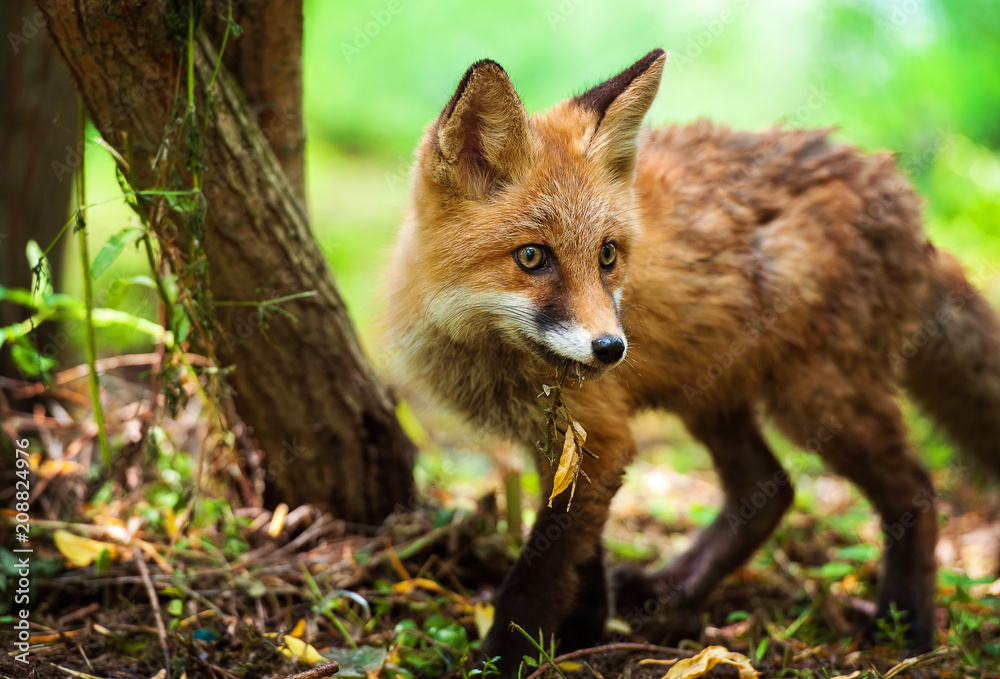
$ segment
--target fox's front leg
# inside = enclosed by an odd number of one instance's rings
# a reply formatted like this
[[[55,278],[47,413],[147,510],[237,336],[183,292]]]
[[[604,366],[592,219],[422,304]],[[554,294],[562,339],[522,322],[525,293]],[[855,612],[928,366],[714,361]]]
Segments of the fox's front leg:
[[[484,642],[483,650],[487,657],[500,656],[501,676],[514,677],[524,655],[537,657],[537,650],[510,623],[516,623],[537,641],[541,632],[546,649],[554,637],[561,652],[598,643],[602,637],[608,609],[606,582],[600,538],[611,500],[620,486],[625,467],[634,455],[634,446],[627,432],[605,435],[594,429],[588,439],[587,447],[601,456],[596,460],[585,456],[582,467],[590,482],[581,473],[572,503],[568,504],[569,491],[565,491],[548,507],[548,497],[552,487],[552,470],[547,460],[541,459],[540,468],[544,496],[534,525],[516,564],[505,580],[496,599],[493,625]]]
[[[574,646],[590,644],[599,641],[607,611],[606,589],[598,537],[590,527],[582,525],[593,519],[593,512],[584,511],[583,505],[575,501],[567,512],[564,502],[559,509],[542,508],[518,560],[499,590],[495,604],[494,621],[483,647],[486,657],[500,656],[503,676],[513,676],[524,655],[537,657],[537,650],[511,624],[516,623],[536,641],[540,633],[546,650],[555,637],[561,651],[569,640]],[[577,610],[576,601],[585,581],[594,588],[592,606]],[[563,628],[571,624],[574,640],[562,639]],[[595,565],[599,575],[595,578]]]

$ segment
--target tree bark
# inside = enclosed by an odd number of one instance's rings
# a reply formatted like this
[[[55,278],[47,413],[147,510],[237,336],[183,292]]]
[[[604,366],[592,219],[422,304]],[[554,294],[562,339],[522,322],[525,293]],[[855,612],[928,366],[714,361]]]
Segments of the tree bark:
[[[271,0],[247,0],[231,5],[224,0],[214,0],[215,18],[205,24],[214,45],[220,45],[225,31],[228,12],[231,7],[242,34],[237,38],[230,36],[223,54],[223,62],[242,90],[250,109],[296,194],[305,204],[305,180],[304,161],[305,139],[302,111],[302,56],[303,10],[301,2],[275,2]]]
[[[25,250],[28,240],[33,238],[44,250],[69,218],[72,177],[60,177],[53,169],[53,163],[62,163],[76,152],[77,100],[75,91],[44,27],[44,18],[31,0],[7,0],[0,4],[0,33],[7,43],[0,50],[0,92],[4,92],[5,103],[0,108],[0,284],[7,287],[30,288],[31,274]],[[54,322],[38,328],[39,349],[53,357],[63,348]],[[28,309],[0,301],[0,327],[25,320]],[[0,374],[10,377],[23,377],[11,359],[10,348],[6,343],[0,351]],[[63,248],[58,245],[48,256],[57,290],[61,274]]]
[[[238,87],[223,67],[214,83],[210,112],[204,131],[204,176],[202,189],[207,205],[203,243],[185,229],[182,215],[173,213],[171,222],[156,222],[161,241],[177,243],[183,253],[192,245],[206,254],[213,299],[231,304],[216,307],[223,335],[216,347],[220,360],[236,368],[227,379],[238,410],[266,455],[269,480],[266,502],[321,503],[345,520],[374,524],[411,498],[413,448],[395,418],[392,400],[369,368],[327,265],[309,229],[302,201],[286,177]],[[76,0],[74,5],[39,2],[49,15],[49,29],[94,121],[107,142],[132,163],[126,172],[138,190],[161,186],[166,162],[185,185],[191,186],[184,158],[186,141],[177,134],[176,119],[186,109],[187,18],[176,14],[179,4],[166,0],[130,0],[109,5],[99,0]],[[204,94],[213,76],[218,54],[200,26],[191,45],[199,127],[205,110]],[[281,304],[296,320],[275,313],[261,328],[257,307],[232,305],[254,302],[314,290],[316,295]]]

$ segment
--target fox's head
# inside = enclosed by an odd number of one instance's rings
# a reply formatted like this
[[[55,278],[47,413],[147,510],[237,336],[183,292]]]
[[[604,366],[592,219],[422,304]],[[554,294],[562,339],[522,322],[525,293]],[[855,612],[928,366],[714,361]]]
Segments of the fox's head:
[[[414,170],[411,209],[397,246],[395,269],[392,296],[407,301],[403,306],[458,342],[476,342],[488,334],[559,369],[569,365],[570,375],[596,379],[623,360],[629,345],[621,321],[621,303],[630,259],[638,245],[638,217],[633,208],[632,186],[641,124],[658,90],[666,54],[658,48],[613,78],[530,119],[505,71],[495,62],[486,59],[471,65],[439,117],[427,127]]]

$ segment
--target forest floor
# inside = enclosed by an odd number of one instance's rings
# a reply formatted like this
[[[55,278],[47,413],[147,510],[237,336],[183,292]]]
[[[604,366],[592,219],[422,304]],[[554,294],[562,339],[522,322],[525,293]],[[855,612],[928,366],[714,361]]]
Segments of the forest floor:
[[[136,372],[110,370],[103,379],[109,394],[108,420],[116,463],[104,474],[96,460],[95,429],[82,408],[83,381],[65,375],[56,392],[15,384],[27,396],[35,389],[44,404],[34,414],[2,413],[7,436],[29,439],[32,484],[28,665],[16,661],[18,559],[14,511],[0,511],[0,677],[182,677],[245,678],[289,676],[334,659],[342,677],[473,677],[480,641],[492,618],[490,601],[516,554],[516,540],[507,529],[502,482],[490,455],[469,456],[469,447],[483,447],[456,434],[431,437],[415,431],[424,449],[416,472],[425,503],[411,513],[394,516],[379,528],[348,525],[307,506],[271,512],[260,507],[259,456],[239,434],[212,429],[213,417],[189,384],[190,402],[173,417],[153,415]],[[868,504],[844,481],[826,474],[814,459],[782,452],[797,486],[796,502],[775,534],[749,563],[727,578],[691,620],[689,637],[660,648],[637,636],[618,618],[608,622],[609,646],[579,654],[554,669],[546,664],[555,651],[543,643],[521,676],[663,678],[678,660],[721,645],[734,663],[711,670],[676,667],[671,677],[733,677],[752,665],[761,677],[982,678],[1000,676],[1000,581],[996,577],[1000,540],[1000,498],[940,459],[932,464],[941,513],[936,650],[908,660],[903,624],[885,624],[875,646],[858,634],[873,612],[879,574],[880,530]],[[721,495],[705,455],[685,438],[678,423],[644,416],[635,427],[643,452],[615,503],[605,535],[610,566],[632,560],[657,567],[684,549],[717,511]],[[0,505],[14,507],[14,471],[7,470]],[[537,495],[537,476],[525,471],[522,482],[530,506]]]

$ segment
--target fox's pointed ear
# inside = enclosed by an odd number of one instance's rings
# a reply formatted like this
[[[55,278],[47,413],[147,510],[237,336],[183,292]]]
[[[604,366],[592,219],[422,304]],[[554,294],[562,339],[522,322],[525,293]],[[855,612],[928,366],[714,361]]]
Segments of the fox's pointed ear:
[[[505,70],[493,60],[482,60],[472,65],[461,80],[455,93],[437,120],[434,132],[437,144],[438,160],[433,174],[435,182],[466,197],[481,199],[489,196],[496,188],[517,180],[530,162],[530,146],[527,114]]]
[[[631,183],[635,167],[638,144],[638,135],[642,122],[652,103],[658,90],[666,57],[664,50],[658,48],[652,51],[620,74],[574,98],[572,102],[594,116],[595,128],[587,146],[587,156],[605,168],[612,180]]]

